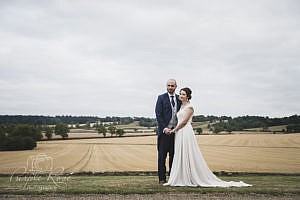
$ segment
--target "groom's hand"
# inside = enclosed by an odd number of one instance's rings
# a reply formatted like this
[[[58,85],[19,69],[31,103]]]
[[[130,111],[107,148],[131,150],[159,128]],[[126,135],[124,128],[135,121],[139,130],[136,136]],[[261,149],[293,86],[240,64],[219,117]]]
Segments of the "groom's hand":
[[[166,135],[170,135],[171,133],[170,134],[171,129],[169,128],[164,128],[163,131]]]

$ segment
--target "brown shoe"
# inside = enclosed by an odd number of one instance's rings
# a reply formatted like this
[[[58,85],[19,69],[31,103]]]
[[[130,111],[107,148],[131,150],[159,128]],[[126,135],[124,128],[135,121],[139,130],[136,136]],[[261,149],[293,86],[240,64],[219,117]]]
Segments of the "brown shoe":
[[[163,185],[165,183],[167,183],[166,180],[162,180],[158,182],[160,183],[158,184]]]

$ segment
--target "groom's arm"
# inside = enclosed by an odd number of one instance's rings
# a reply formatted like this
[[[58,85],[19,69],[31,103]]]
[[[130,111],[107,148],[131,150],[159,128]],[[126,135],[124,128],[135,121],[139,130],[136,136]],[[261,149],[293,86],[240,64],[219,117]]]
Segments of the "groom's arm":
[[[159,127],[163,129],[166,127],[167,127],[167,125],[164,121],[163,116],[163,103],[162,96],[158,96],[158,99],[157,100],[155,109],[156,117]]]

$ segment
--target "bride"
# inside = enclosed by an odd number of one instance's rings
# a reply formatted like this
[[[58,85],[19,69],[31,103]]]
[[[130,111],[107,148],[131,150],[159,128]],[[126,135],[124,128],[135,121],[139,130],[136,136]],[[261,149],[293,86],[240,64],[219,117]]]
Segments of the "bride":
[[[168,182],[163,185],[166,186],[191,186],[214,187],[235,187],[252,186],[249,184],[247,184],[241,181],[240,182],[228,181],[230,182],[224,181],[215,176],[212,172],[208,167],[201,153],[196,140],[191,123],[194,110],[190,102],[191,96],[192,91],[188,88],[182,88],[180,91],[180,99],[182,102],[181,108],[177,114],[178,120],[178,124],[173,130],[169,130],[170,132],[175,133],[175,150],[172,167],[170,175]]]

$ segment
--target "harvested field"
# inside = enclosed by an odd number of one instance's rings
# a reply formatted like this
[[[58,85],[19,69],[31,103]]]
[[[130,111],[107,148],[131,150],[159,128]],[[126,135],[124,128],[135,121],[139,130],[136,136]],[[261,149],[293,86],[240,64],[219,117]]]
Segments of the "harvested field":
[[[1,164],[0,169],[0,173],[7,174],[14,172],[16,169],[20,174],[25,170],[33,167],[29,157],[43,154],[39,164],[40,168],[43,161],[49,167],[51,162],[52,169],[56,169],[60,168],[67,172],[100,172],[123,171],[156,171],[157,160],[156,141],[156,136],[148,136],[146,137],[126,137],[67,140],[43,141],[39,142],[36,149],[29,151],[16,151],[0,152]],[[231,135],[206,135],[196,136],[203,155],[213,171],[244,172],[288,173],[300,173],[300,134],[233,134]]]

